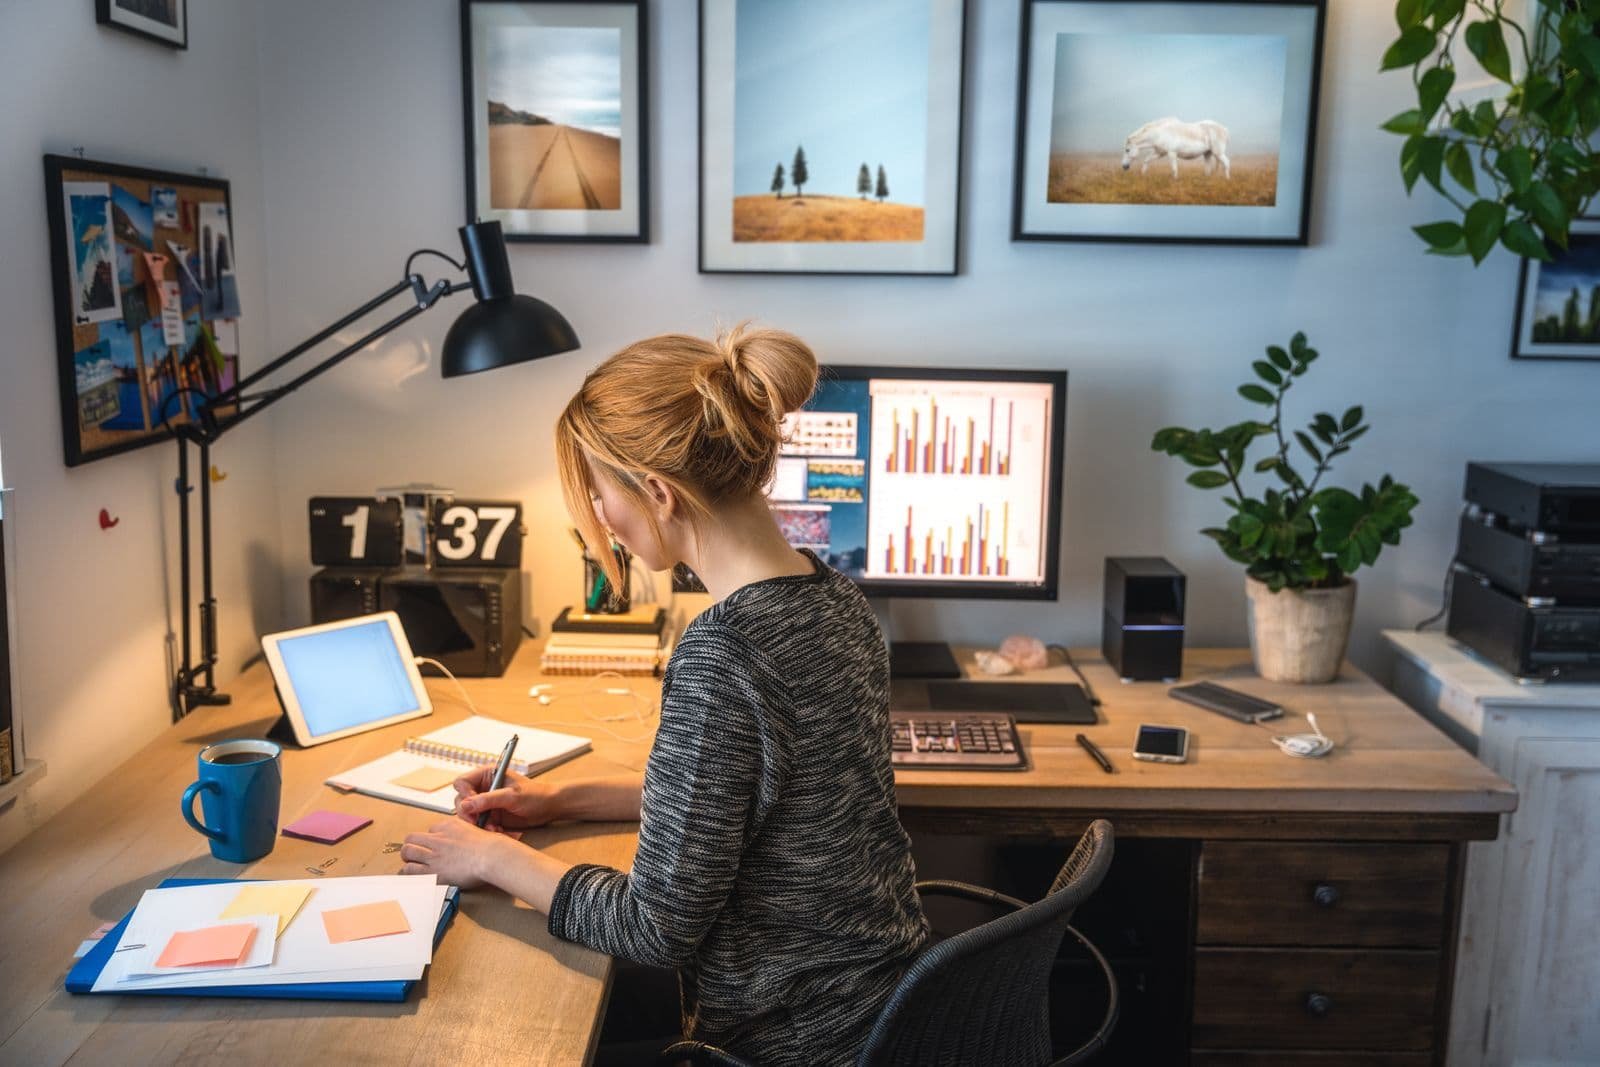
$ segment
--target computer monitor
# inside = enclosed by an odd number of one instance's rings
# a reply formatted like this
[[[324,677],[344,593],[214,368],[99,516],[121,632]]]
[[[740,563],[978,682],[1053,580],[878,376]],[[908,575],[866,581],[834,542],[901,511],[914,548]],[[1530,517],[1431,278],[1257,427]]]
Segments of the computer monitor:
[[[1053,599],[1057,594],[1066,376],[1065,371],[826,366],[811,401],[785,420],[786,439],[767,498],[789,542],[807,548],[856,582],[867,596]]]

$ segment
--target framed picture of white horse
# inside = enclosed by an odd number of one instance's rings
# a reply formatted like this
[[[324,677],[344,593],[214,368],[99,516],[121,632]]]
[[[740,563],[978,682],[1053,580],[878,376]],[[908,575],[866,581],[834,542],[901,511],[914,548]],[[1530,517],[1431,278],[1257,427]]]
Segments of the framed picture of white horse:
[[[1304,245],[1307,241],[1326,0],[1023,0],[1013,227],[1013,239]]]

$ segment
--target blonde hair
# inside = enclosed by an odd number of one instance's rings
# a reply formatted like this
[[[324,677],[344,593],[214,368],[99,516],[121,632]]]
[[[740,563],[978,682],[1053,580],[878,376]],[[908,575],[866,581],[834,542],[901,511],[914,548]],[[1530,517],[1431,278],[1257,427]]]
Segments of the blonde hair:
[[[771,480],[782,441],[782,419],[805,404],[815,387],[819,370],[812,349],[791,333],[741,325],[710,340],[679,334],[657,336],[629,345],[592,370],[558,419],[555,431],[557,465],[567,507],[591,554],[600,562],[615,589],[625,581],[594,510],[594,471],[610,479],[646,516],[654,536],[661,535],[644,483],[646,476],[656,476],[682,501],[692,526],[709,520],[718,502],[742,500],[760,491]]]

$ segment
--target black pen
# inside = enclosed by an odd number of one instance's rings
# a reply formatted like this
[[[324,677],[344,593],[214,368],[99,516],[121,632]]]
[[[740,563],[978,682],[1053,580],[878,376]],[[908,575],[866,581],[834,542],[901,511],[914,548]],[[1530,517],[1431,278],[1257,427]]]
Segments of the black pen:
[[[1076,736],[1077,743],[1084,748],[1105,773],[1110,774],[1114,773],[1114,767],[1100,749],[1084,734],[1080,732]]]
[[[491,792],[503,787],[507,770],[509,766],[518,741],[518,735],[514,733],[508,740],[501,753],[493,776],[488,791]],[[490,812],[486,808],[478,817],[476,824],[479,828],[485,828]]]

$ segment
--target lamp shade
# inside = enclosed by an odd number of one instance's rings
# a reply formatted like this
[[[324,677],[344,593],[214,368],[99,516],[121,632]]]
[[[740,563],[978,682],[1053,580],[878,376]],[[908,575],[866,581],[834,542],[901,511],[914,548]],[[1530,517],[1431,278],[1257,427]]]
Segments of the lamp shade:
[[[441,376],[448,378],[501,367],[576,349],[580,345],[575,331],[562,314],[544,301],[513,291],[508,255],[499,221],[468,223],[460,232],[476,302],[460,313],[445,337],[441,358]]]

